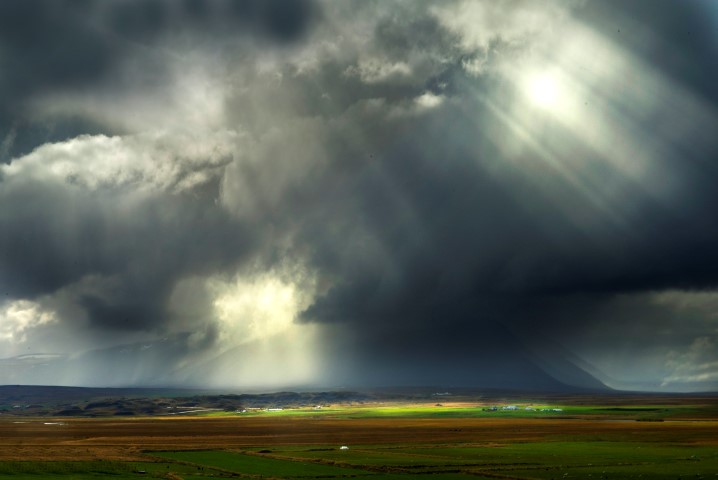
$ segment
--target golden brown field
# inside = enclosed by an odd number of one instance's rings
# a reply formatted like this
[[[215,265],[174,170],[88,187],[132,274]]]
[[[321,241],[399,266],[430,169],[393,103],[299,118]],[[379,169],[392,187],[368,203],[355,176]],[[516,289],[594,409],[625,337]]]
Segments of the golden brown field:
[[[96,459],[141,460],[143,450],[228,449],[255,446],[319,445],[430,444],[499,444],[516,442],[577,440],[586,441],[621,441],[703,445],[718,445],[718,420],[655,422],[642,422],[599,419],[494,419],[480,418],[414,419],[395,418],[385,419],[339,419],[328,417],[260,417],[186,418],[73,419],[0,419],[0,460],[89,460]]]

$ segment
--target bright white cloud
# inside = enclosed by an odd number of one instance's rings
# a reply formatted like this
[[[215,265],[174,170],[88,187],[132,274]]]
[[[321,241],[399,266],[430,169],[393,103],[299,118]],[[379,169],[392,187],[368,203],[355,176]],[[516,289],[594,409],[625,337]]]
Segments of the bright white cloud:
[[[415,99],[416,105],[421,109],[430,109],[440,106],[444,99],[441,95],[436,95],[430,92],[426,92]]]
[[[363,83],[372,84],[411,77],[412,72],[411,67],[405,62],[393,62],[376,58],[361,59],[358,64],[350,66],[345,70],[344,74],[348,76],[356,76],[360,78]]]
[[[219,169],[232,161],[234,143],[239,136],[234,132],[225,130],[208,135],[174,135],[166,133],[153,133],[110,137],[103,135],[77,137],[63,142],[43,145],[27,155],[14,160],[12,164],[1,167],[7,182],[23,182],[31,180],[91,190],[124,188],[131,190],[180,192],[206,182],[220,173]]]
[[[26,341],[28,332],[34,329],[57,321],[57,317],[55,312],[47,309],[40,304],[32,301],[31,300],[17,300],[6,303],[0,310],[0,341],[15,343],[22,343]]]
[[[304,285],[295,284],[291,279],[270,272],[248,277],[240,276],[229,282],[214,278],[209,280],[208,289],[214,296],[213,305],[216,318],[220,326],[220,334],[234,345],[268,338],[294,329],[299,333],[302,326],[295,323],[299,315],[312,302],[313,292],[307,290],[314,282],[308,279],[303,279]]]
[[[200,351],[199,356],[213,365],[205,375],[202,383],[219,386],[256,386],[279,385],[297,382],[304,383],[321,381],[322,363],[321,330],[317,325],[298,322],[298,317],[313,301],[316,289],[316,278],[299,267],[241,273],[233,278],[215,277],[189,280],[187,286],[204,284],[204,289],[210,298],[210,311],[204,313],[213,317],[216,328],[211,350]],[[209,332],[200,331],[190,339],[193,343],[201,344]],[[182,299],[177,294],[173,301],[181,308]],[[181,363],[178,367],[191,370],[191,364]]]
[[[537,2],[525,0],[512,0],[479,2],[470,0],[455,2],[442,2],[431,9],[444,27],[458,34],[464,48],[470,50],[489,48],[491,42],[499,38],[506,43],[531,41],[535,43],[548,32],[550,32],[566,18],[568,10],[565,8],[568,2],[554,1]]]

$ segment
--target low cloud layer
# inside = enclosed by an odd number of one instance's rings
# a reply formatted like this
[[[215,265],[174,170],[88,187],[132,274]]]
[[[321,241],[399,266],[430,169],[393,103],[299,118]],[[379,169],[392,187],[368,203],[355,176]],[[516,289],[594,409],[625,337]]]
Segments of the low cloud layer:
[[[615,388],[662,390],[715,389],[716,277],[718,229],[711,206],[717,203],[718,101],[715,91],[718,10],[709,2],[665,0],[658,9],[653,2],[509,1],[505,2],[125,1],[46,2],[25,0],[0,3],[0,87],[0,353],[0,383],[140,384],[233,386],[438,384],[540,388],[599,385],[584,372]]]

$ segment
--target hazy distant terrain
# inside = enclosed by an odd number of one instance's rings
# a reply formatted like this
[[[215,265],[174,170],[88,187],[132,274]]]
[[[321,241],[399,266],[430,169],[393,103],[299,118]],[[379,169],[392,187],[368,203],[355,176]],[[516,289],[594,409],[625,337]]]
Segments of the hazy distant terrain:
[[[245,408],[274,408],[324,405],[330,403],[361,402],[373,397],[369,395],[352,392],[327,392],[307,393],[285,392],[261,394],[230,394],[211,391],[180,389],[123,388],[114,389],[109,388],[48,387],[38,386],[0,386],[0,415],[11,416],[62,416],[85,417],[119,416],[189,415],[210,411],[220,411],[237,412]]]
[[[285,391],[270,393],[247,393],[206,390],[147,388],[98,388],[23,386],[0,386],[0,416],[44,417],[79,417],[199,415],[214,412],[240,413],[244,410],[257,410],[319,408],[335,405],[377,406],[401,403],[435,405],[444,403],[489,405],[531,401],[541,403],[578,405],[609,404],[699,404],[718,401],[718,394],[684,395],[631,393],[599,391],[549,392],[488,389],[454,389],[450,391],[425,387],[376,389],[363,391]]]

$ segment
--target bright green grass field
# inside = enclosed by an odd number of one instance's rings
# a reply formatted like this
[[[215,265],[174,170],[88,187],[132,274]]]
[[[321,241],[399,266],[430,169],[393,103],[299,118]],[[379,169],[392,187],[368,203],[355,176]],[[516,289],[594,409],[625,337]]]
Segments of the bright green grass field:
[[[39,480],[43,479],[84,480],[103,478],[122,480],[141,478],[168,478],[190,480],[207,480],[240,475],[252,478],[268,477],[291,479],[329,479],[354,478],[358,480],[460,480],[496,478],[513,478],[542,480],[575,478],[592,479],[718,479],[718,447],[628,442],[599,442],[575,441],[516,443],[494,446],[439,445],[353,446],[346,450],[312,447],[275,448],[266,454],[248,454],[225,451],[189,451],[151,452],[152,456],[162,458],[157,462],[0,462],[0,479]]]
[[[361,470],[301,461],[291,461],[223,451],[190,451],[188,452],[157,452],[153,455],[168,459],[194,463],[229,471],[254,475],[259,475],[279,477],[315,477],[319,476],[326,477],[348,475],[365,475],[369,472]]]
[[[382,471],[387,465],[381,462],[388,458],[380,452],[376,455],[377,462],[373,465],[366,461],[371,455],[366,452],[359,452],[360,461],[356,461],[354,467],[308,462],[300,456],[306,451],[295,450],[291,453],[300,454],[291,460],[277,457],[273,455],[264,457],[231,452],[218,451],[158,452],[154,454],[166,458],[222,469],[214,474],[231,472],[248,475],[258,475],[292,479],[311,479],[316,478],[339,479],[348,477],[369,480],[406,480],[419,477],[434,480],[481,480],[487,478],[473,472],[459,473],[459,465],[452,466],[448,471],[441,471],[438,464],[422,465],[420,470],[409,470],[393,472]],[[204,475],[191,475],[181,477],[187,480],[205,478],[213,472],[205,472]],[[403,467],[412,468],[411,464]]]
[[[232,416],[256,416],[261,415],[282,417],[287,416],[320,417],[325,416],[344,419],[389,418],[545,418],[588,415],[609,416],[619,418],[658,420],[668,419],[678,416],[708,414],[715,416],[717,412],[715,407],[699,406],[679,406],[649,405],[612,407],[583,405],[550,405],[521,403],[516,410],[503,410],[499,407],[496,411],[487,410],[486,406],[391,405],[383,406],[347,406],[318,409],[312,408],[290,408],[279,411],[253,410],[244,413],[230,412],[202,412],[199,416],[221,417]]]
[[[300,459],[327,460],[359,467],[366,466],[389,466],[407,468],[414,468],[424,466],[456,466],[465,464],[464,459],[450,458],[433,458],[429,456],[407,454],[400,452],[383,449],[359,448],[355,448],[345,451],[335,449],[331,451],[296,451],[286,452],[276,449],[273,454],[279,456]]]
[[[2,461],[0,465],[0,479],[31,480],[40,480],[44,478],[70,480],[84,480],[104,478],[111,478],[117,480],[144,478],[160,478],[170,471],[186,473],[196,472],[198,467],[166,463],[148,462],[91,461]]]
[[[436,478],[431,473],[457,470],[461,473],[492,476],[496,475],[513,477],[542,479],[557,478],[623,478],[686,478],[687,474],[697,479],[701,477],[718,479],[718,448],[622,442],[542,442],[538,443],[520,443],[488,447],[443,447],[359,447],[345,451],[275,450],[271,454],[286,457],[332,461],[352,467],[385,466],[417,477]]]

